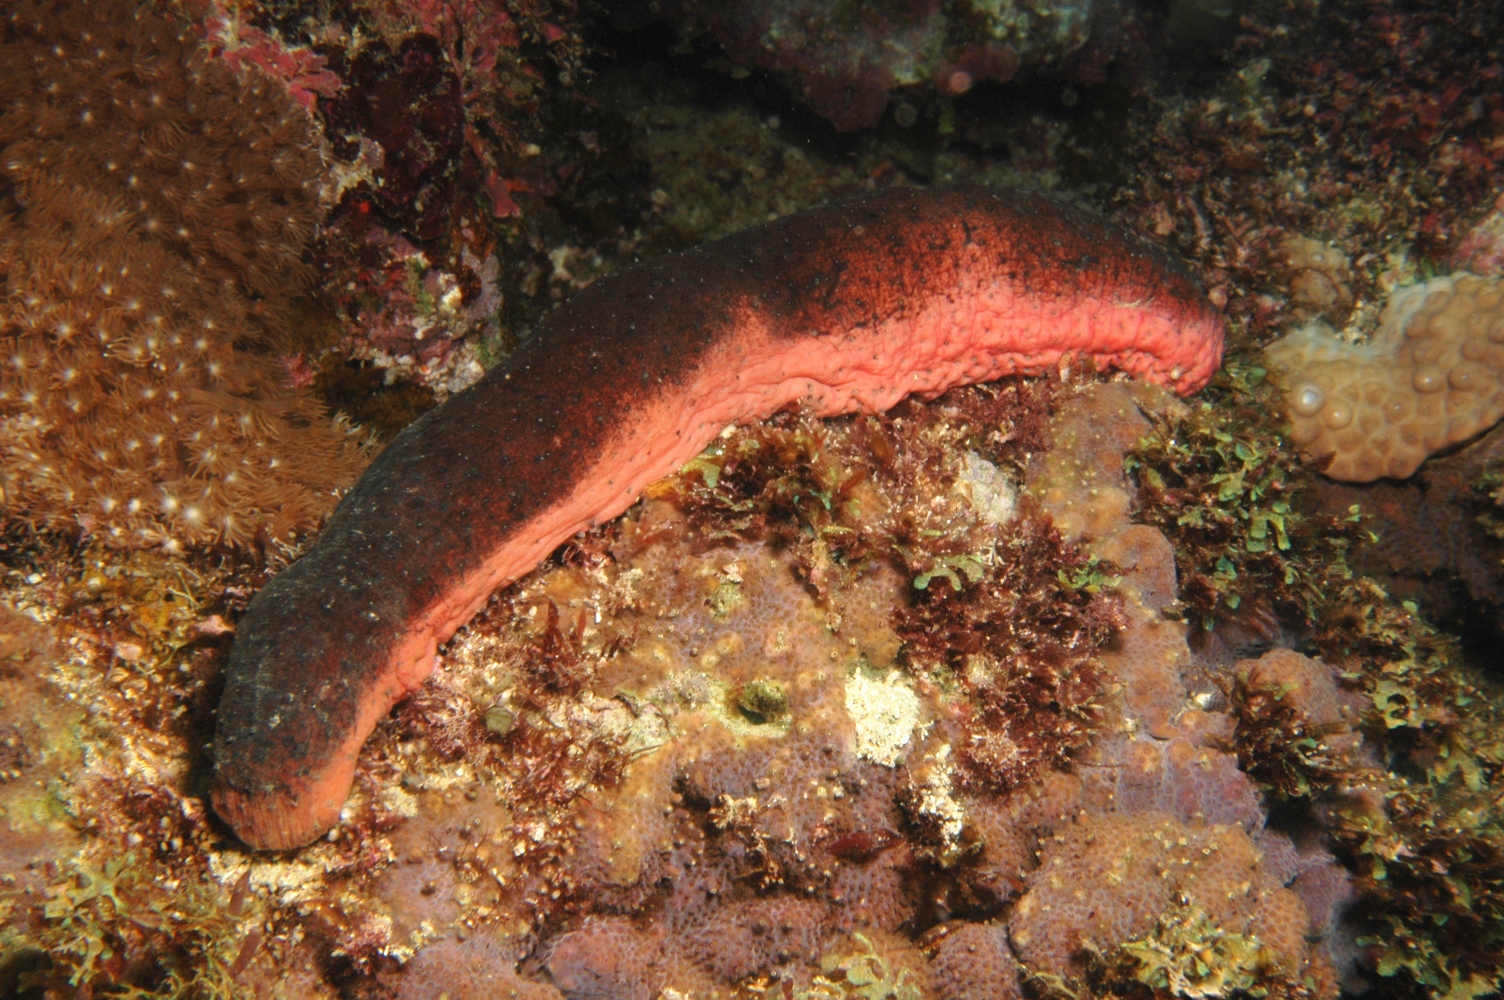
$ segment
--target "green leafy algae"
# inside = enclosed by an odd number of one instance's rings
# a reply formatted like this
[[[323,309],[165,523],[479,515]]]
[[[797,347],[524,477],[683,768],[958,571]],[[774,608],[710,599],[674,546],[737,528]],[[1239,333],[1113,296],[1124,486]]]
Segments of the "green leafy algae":
[[[1319,519],[1302,512],[1301,500],[1310,488],[1310,473],[1286,444],[1278,390],[1267,381],[1263,368],[1231,359],[1198,400],[1155,416],[1153,430],[1130,451],[1124,467],[1140,486],[1135,520],[1160,528],[1175,546],[1181,599],[1194,619],[1207,630],[1255,596],[1278,611],[1308,619],[1320,603],[1325,567],[1333,555],[1341,556],[1361,513],[1353,508],[1344,520]]]
[[[1139,486],[1137,519],[1161,528],[1175,547],[1182,599],[1192,620],[1209,630],[1217,620],[1262,609],[1306,626],[1311,647],[1368,698],[1362,728],[1391,764],[1383,768],[1333,756],[1320,732],[1297,731],[1276,692],[1231,691],[1239,720],[1239,763],[1277,798],[1324,795],[1331,808],[1331,835],[1345,864],[1354,871],[1365,921],[1362,943],[1378,956],[1376,970],[1389,988],[1419,996],[1467,999],[1499,988],[1504,966],[1504,724],[1496,697],[1463,667],[1456,640],[1430,626],[1414,603],[1394,601],[1379,583],[1352,573],[1345,556],[1363,520],[1357,507],[1336,518],[1311,515],[1307,502],[1316,476],[1284,439],[1283,407],[1260,367],[1234,357],[1199,400],[1156,418],[1155,427],[1132,451],[1126,464]],[[1489,496],[1500,487],[1491,480],[1477,484]]]
[[[1109,998],[1216,1000],[1232,997],[1285,1000],[1308,1000],[1317,994],[1311,981],[1291,974],[1272,949],[1255,934],[1228,931],[1197,905],[1188,905],[1160,917],[1149,934],[1102,951],[1088,941],[1082,943],[1086,974],[1068,981],[1056,975],[1038,972],[1032,977],[1038,993],[1047,1000],[1105,1000]]]
[[[809,988],[794,993],[795,1000],[924,1000],[923,994],[906,968],[896,968],[879,953],[869,938],[858,932],[855,937],[863,949],[851,955],[830,954],[820,961],[822,974],[815,977]]]
[[[1188,1000],[1227,997],[1236,994],[1258,997],[1267,996],[1271,990],[1264,983],[1276,963],[1273,952],[1254,935],[1226,931],[1198,907],[1192,906],[1161,919],[1149,936],[1120,945],[1122,954],[1137,964],[1131,973],[1138,982]]]
[[[22,987],[55,987],[64,982],[82,992],[132,998],[163,997],[226,1000],[239,994],[233,977],[242,953],[259,938],[252,921],[247,921],[225,892],[200,876],[165,879],[133,850],[102,861],[86,851],[68,861],[66,872],[48,888],[40,928],[24,935],[11,931],[0,937],[0,949],[17,954],[28,948],[40,949],[50,960],[50,967],[22,974]]]

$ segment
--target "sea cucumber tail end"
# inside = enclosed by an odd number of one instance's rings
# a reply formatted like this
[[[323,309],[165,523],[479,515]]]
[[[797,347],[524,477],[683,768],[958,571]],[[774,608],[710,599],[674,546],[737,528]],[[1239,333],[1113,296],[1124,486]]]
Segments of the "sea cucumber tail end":
[[[215,811],[248,846],[264,850],[287,850],[311,843],[337,823],[352,784],[361,745],[383,715],[406,693],[397,670],[372,670],[380,649],[390,658],[401,644],[368,615],[356,615],[317,591],[338,569],[314,551],[277,576],[256,595],[242,620],[226,671],[226,685],[219,708],[213,749],[214,769],[210,795]],[[360,637],[343,647],[332,638],[350,636],[352,626],[334,627],[340,619],[356,622]],[[362,651],[372,662],[361,662]]]
[[[354,745],[348,754],[339,754],[309,780],[290,782],[274,790],[250,790],[238,788],[218,779],[211,791],[211,801],[216,812],[245,844],[256,850],[277,851],[296,849],[313,842],[337,824],[353,780],[360,743],[351,740]]]

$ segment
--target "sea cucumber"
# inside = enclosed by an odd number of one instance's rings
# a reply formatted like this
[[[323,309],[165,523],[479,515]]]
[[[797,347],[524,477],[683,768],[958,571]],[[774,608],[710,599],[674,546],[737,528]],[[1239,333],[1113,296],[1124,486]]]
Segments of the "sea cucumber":
[[[437,650],[497,589],[531,571],[564,539],[626,511],[648,484],[684,464],[728,424],[757,420],[801,400],[821,414],[885,410],[912,393],[932,398],[950,387],[1052,368],[1068,357],[1118,368],[1189,394],[1205,385],[1221,362],[1224,322],[1189,273],[1144,243],[1086,212],[1044,197],[959,188],[928,191],[893,189],[778,220],[689,251],[652,259],[597,281],[549,317],[535,335],[473,387],[414,422],[382,452],[336,510],[311,550],[256,594],[239,625],[217,721],[212,798],[216,810],[248,845],[265,849],[292,849],[320,836],[337,821],[353,780],[359,749],[382,716],[426,679]]]

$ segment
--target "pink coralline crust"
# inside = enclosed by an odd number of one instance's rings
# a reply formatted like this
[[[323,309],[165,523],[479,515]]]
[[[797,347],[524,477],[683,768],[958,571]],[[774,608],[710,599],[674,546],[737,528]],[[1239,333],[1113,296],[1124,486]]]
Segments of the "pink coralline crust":
[[[307,111],[314,112],[319,97],[332,98],[338,94],[342,84],[338,76],[326,68],[324,57],[305,47],[289,47],[265,32],[240,22],[230,14],[214,9],[206,20],[207,38],[215,53],[238,71],[251,64],[274,78],[282,81],[295,101]]]
[[[1495,201],[1493,211],[1474,226],[1459,240],[1451,256],[1450,262],[1455,268],[1488,277],[1504,275],[1504,194]]]
[[[418,30],[438,38],[448,51],[457,55],[468,64],[466,68],[481,77],[494,71],[503,49],[515,48],[521,41],[518,25],[502,3],[491,0],[418,0],[401,4],[402,17]],[[545,29],[551,43],[564,36],[564,32],[555,25],[548,25]],[[558,35],[546,31],[550,28]]]
[[[383,714],[428,677],[436,649],[500,587],[532,570],[564,539],[624,512],[647,485],[688,461],[729,423],[756,421],[800,400],[820,414],[885,410],[909,395],[932,397],[954,386],[1053,369],[1067,359],[1115,367],[1188,393],[1205,386],[1222,358],[1223,321],[1191,277],[1152,248],[1092,215],[1049,199],[972,189],[891,190],[780,220],[682,254],[655,259],[598,281],[549,318],[542,331],[471,389],[416,421],[386,448],[343,502],[312,550],[258,593],[241,624],[218,717],[213,800],[221,816],[252,846],[281,849],[309,842],[334,824],[348,791],[360,747]]]

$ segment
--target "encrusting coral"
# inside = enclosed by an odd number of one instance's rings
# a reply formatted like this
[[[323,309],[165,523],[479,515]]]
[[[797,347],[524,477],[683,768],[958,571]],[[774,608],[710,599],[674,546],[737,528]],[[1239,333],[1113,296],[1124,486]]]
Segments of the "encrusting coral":
[[[1029,875],[1029,887],[1009,921],[1010,937],[1021,958],[1036,971],[1064,978],[1083,972],[1082,946],[1089,941],[1108,948],[1147,936],[1158,919],[1175,912],[1176,905],[1200,908],[1221,930],[1258,936],[1271,952],[1266,964],[1297,971],[1304,963],[1305,937],[1309,922],[1302,902],[1269,871],[1259,847],[1239,825],[1188,825],[1161,814],[1095,816],[1065,827],[1043,847],[1040,867]]]
[[[1439,278],[1396,291],[1387,305],[1376,333],[1366,344],[1350,344],[1319,325],[1310,325],[1270,345],[1265,353],[1282,381],[1292,426],[1291,439],[1306,457],[1332,456],[1324,471],[1331,478],[1352,482],[1408,477],[1431,453],[1469,438],[1495,423],[1504,412],[1504,290],[1498,284],[1469,275]]]
[[[0,369],[0,508],[7,519],[95,535],[119,545],[247,544],[314,527],[364,462],[354,433],[310,396],[288,388],[276,354],[287,338],[290,298],[311,276],[300,256],[321,214],[313,185],[322,170],[316,128],[281,85],[248,68],[243,76],[207,55],[199,34],[146,5],[66,0],[15,5],[0,28],[0,92],[10,96],[0,115],[0,330],[6,357]]]

